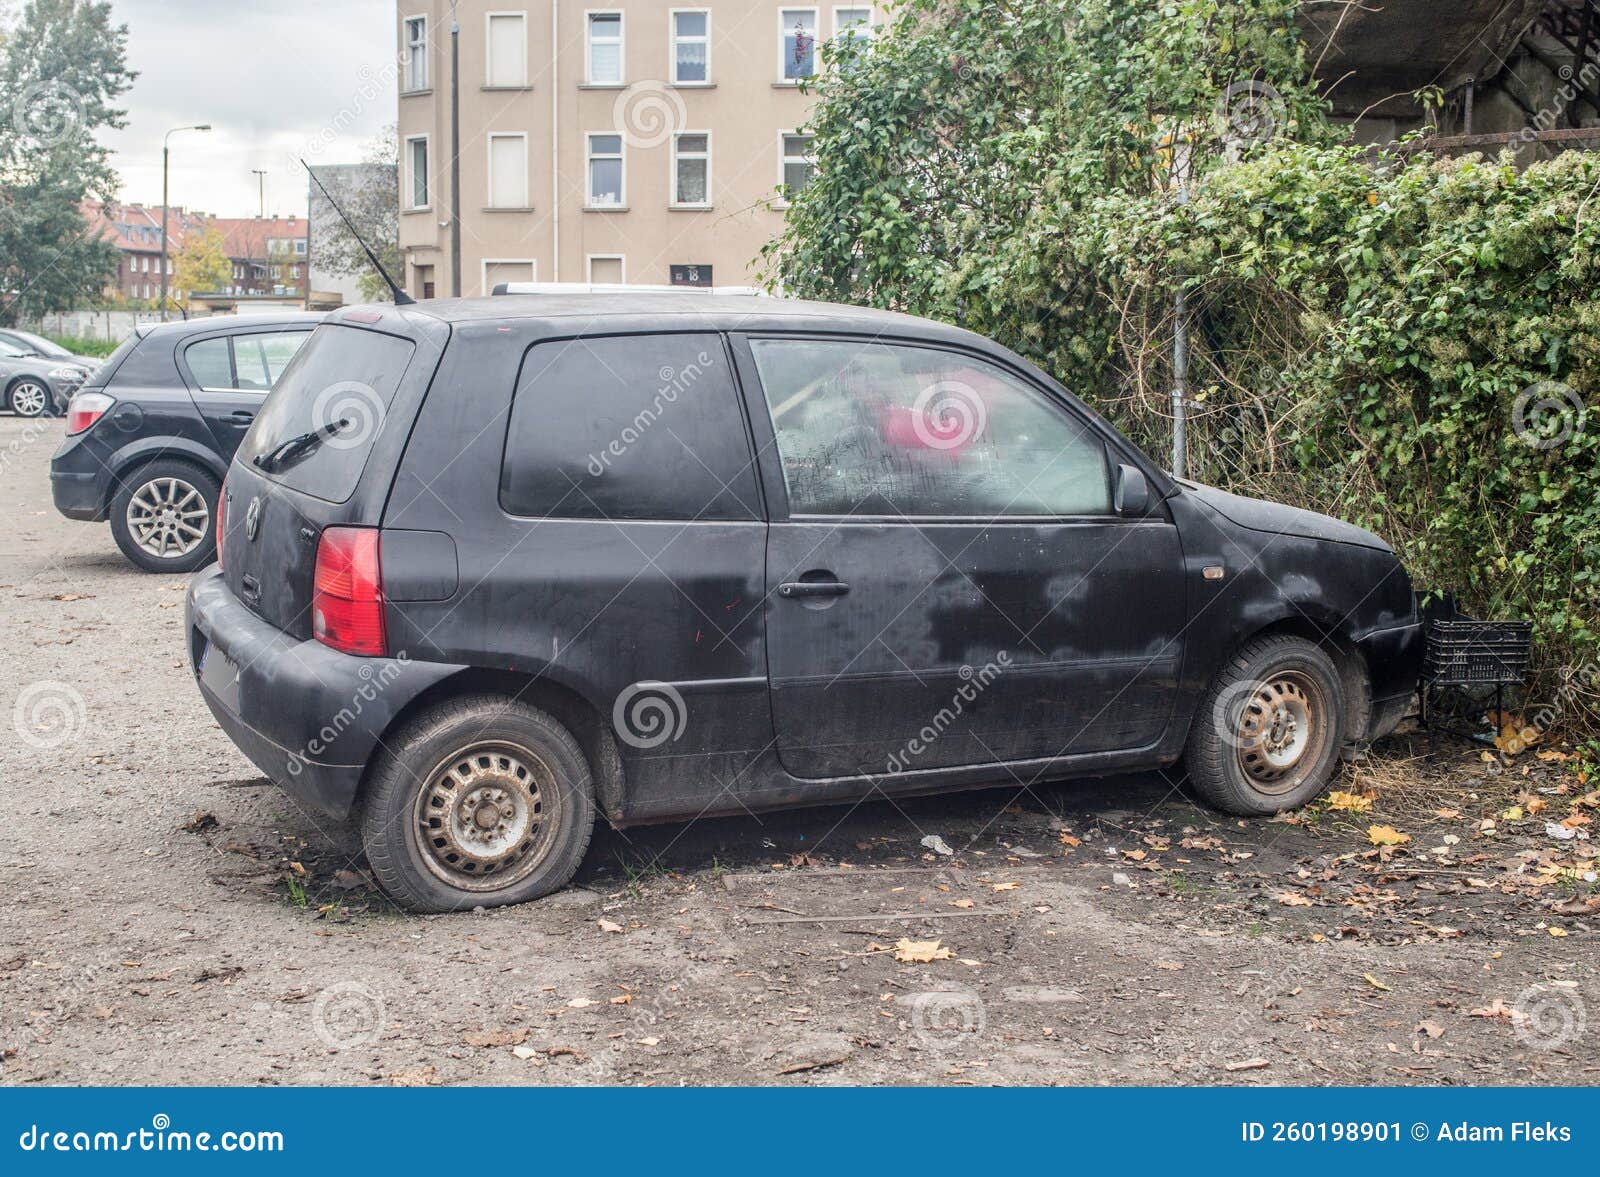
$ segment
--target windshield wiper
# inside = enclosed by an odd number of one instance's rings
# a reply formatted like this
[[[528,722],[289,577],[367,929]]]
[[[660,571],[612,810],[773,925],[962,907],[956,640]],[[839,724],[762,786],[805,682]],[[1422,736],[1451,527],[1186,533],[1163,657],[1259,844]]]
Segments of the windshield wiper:
[[[342,419],[286,440],[267,453],[255,456],[251,462],[267,474],[276,472],[289,462],[307,456],[321,446],[325,440],[334,436],[350,422]]]

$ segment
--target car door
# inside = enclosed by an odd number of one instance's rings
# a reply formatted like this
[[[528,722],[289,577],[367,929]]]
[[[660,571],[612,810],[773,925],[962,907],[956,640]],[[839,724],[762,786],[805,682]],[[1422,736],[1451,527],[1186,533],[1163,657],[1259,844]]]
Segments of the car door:
[[[309,329],[281,330],[248,331],[205,337],[185,345],[180,353],[193,399],[223,455],[230,457],[237,449],[278,376],[309,336]]]
[[[770,692],[779,758],[791,775],[818,778],[1016,762],[1143,748],[1159,741],[1173,712],[1185,609],[1181,551],[1175,527],[1159,504],[1131,518],[1112,510],[1113,464],[1106,435],[1086,415],[1016,371],[964,350],[879,340],[749,336],[740,353],[765,402],[771,434],[758,438],[763,460],[782,474],[766,481],[775,504],[768,537],[766,614]]]

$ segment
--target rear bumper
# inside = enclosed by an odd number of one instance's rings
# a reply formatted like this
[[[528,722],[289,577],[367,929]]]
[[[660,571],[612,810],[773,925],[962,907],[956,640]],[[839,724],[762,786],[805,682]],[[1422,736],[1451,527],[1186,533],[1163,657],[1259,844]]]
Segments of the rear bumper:
[[[456,666],[412,661],[403,655],[386,659],[352,657],[313,641],[299,641],[256,616],[234,596],[214,565],[193,578],[186,597],[186,629],[191,667],[204,700],[228,736],[261,771],[306,807],[340,820],[349,815],[365,768],[387,727],[417,694],[462,668]]]
[[[106,496],[102,480],[96,473],[78,473],[53,469],[50,476],[54,504],[59,513],[70,519],[95,522],[103,521],[106,517],[104,506]]]

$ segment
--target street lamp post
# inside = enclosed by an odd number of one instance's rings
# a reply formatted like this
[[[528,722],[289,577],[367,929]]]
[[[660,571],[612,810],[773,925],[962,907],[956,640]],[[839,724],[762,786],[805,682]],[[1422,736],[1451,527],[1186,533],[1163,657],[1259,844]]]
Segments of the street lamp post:
[[[168,272],[169,188],[168,173],[170,136],[176,133],[189,130],[207,132],[212,129],[210,124],[199,124],[170,129],[163,138],[163,202],[160,272],[160,310],[162,321],[167,320],[169,276]]]

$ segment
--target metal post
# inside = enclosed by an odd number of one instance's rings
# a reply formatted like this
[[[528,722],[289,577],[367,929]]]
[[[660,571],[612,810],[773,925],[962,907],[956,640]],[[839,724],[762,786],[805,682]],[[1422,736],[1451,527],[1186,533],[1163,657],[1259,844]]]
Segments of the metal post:
[[[168,175],[169,149],[166,139],[163,141],[163,179],[162,222],[160,268],[160,295],[159,308],[162,322],[167,321],[168,282],[167,271],[168,249],[169,193]]]
[[[451,267],[453,296],[460,297],[462,293],[461,278],[460,152],[459,45],[459,24],[456,18],[456,4],[452,0],[451,11],[451,223]]]
[[[1467,77],[1464,89],[1463,134],[1469,135],[1473,134],[1475,83],[1475,78]]]
[[[1175,321],[1173,354],[1174,368],[1174,381],[1172,393],[1173,415],[1173,432],[1172,473],[1175,478],[1186,477],[1186,409],[1188,377],[1187,295],[1181,284],[1175,295],[1174,306]]]

